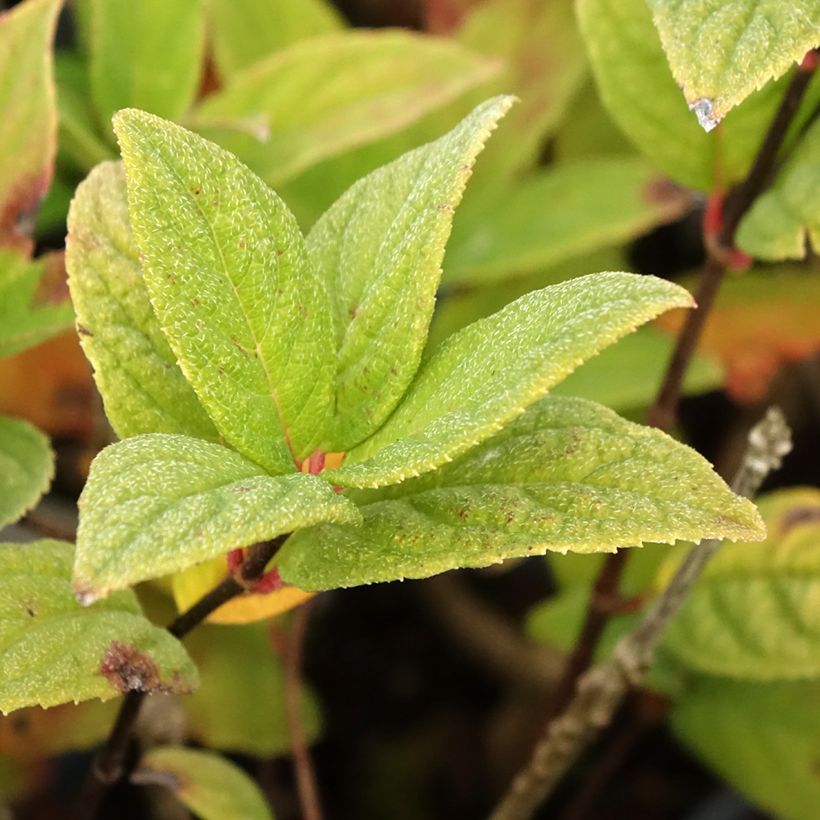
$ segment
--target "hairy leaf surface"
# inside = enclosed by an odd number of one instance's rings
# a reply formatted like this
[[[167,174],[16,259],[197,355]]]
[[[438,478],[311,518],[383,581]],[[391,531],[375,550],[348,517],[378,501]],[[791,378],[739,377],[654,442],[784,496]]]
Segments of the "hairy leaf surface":
[[[21,420],[0,416],[0,527],[14,522],[34,506],[48,487],[54,474],[54,456],[46,436],[27,422]]]
[[[194,564],[299,528],[326,521],[356,524],[360,517],[354,505],[320,478],[296,473],[285,476],[272,476],[237,453],[219,445],[184,436],[159,434],[134,437],[108,447],[94,461],[81,498],[74,583],[78,596],[91,601],[137,582],[182,570]]]
[[[154,314],[143,277],[137,248],[130,228],[125,176],[120,162],[107,162],[98,166],[78,188],[69,212],[66,262],[82,347],[94,369],[94,377],[105,404],[106,415],[118,436],[124,438],[143,433],[179,433],[216,441],[219,435],[183,374]]]
[[[229,153],[182,128],[142,112],[131,110],[118,114],[115,125],[125,161],[131,226],[143,256],[143,273],[156,314],[181,367],[220,432],[233,447],[275,474],[294,470],[294,458],[304,458],[316,448],[330,409],[333,361],[330,308],[324,284],[311,270],[305,244],[295,219],[275,193]]]
[[[587,359],[649,319],[674,306],[691,306],[691,296],[678,286],[654,278],[622,273],[601,273],[579,278],[525,295],[487,319],[483,319],[454,334],[426,359],[408,392],[391,417],[375,435],[349,453],[343,468],[326,471],[327,479],[343,486],[374,487],[398,482],[437,467],[492,435]]]
[[[362,527],[321,526],[295,534],[280,553],[279,568],[285,580],[309,590],[428,576],[454,568],[486,566],[510,557],[543,554],[549,551],[604,552],[652,541],[669,542],[707,537],[760,538],[765,532],[753,504],[732,494],[702,457],[659,431],[626,422],[607,409],[583,400],[547,397],[497,435],[451,464],[395,487],[353,495],[365,515]]]
[[[154,626],[143,616],[134,593],[126,590],[85,609],[75,600],[70,582],[74,547],[68,543],[44,540],[25,544],[0,544],[0,712],[6,713],[24,706],[37,705],[47,707],[68,702],[98,698],[105,700],[131,690],[148,691],[189,692],[199,683],[196,669],[181,644],[164,629]]]

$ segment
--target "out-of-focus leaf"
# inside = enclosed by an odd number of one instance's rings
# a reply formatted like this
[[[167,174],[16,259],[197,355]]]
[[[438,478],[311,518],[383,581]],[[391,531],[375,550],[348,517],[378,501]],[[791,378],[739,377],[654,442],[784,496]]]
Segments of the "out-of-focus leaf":
[[[296,607],[313,597],[313,593],[308,593],[292,585],[286,584],[274,591],[262,594],[248,593],[234,598],[221,606],[208,617],[208,622],[216,624],[245,624],[267,619],[279,615]],[[192,606],[223,579],[226,573],[226,561],[224,555],[187,569],[173,576],[172,585],[175,602],[178,610],[182,612]]]
[[[0,147],[0,245],[14,245],[29,251],[34,215],[52,176],[56,144],[57,117],[52,69],[52,54],[51,45],[61,0],[29,0],[10,11],[0,14]]]
[[[234,76],[225,88],[205,100],[195,111],[193,122],[198,130],[207,132],[240,157],[269,182],[276,185],[321,160],[403,128],[430,111],[441,107],[498,72],[497,62],[482,58],[452,41],[396,30],[392,31],[351,31],[300,42]],[[226,129],[233,121],[264,117],[267,133],[261,138]]]
[[[295,219],[278,196],[231,154],[185,129],[143,112],[129,110],[117,114],[115,128],[122,147],[127,179],[130,224],[142,255],[143,274],[159,323],[185,374],[220,433],[235,448],[273,473],[291,472],[295,459],[305,459],[318,445],[331,408],[334,361],[330,301],[323,282],[311,269],[307,248]]]
[[[49,242],[56,236],[65,237],[66,231],[66,219],[70,202],[74,193],[75,184],[61,174],[54,177],[48,192],[42,202],[38,211],[35,227],[35,240]]]
[[[559,264],[578,255],[626,241],[659,224],[677,219],[692,203],[690,195],[657,174],[650,165],[640,158],[615,157],[593,159],[559,166],[538,172],[507,193],[500,208],[498,201],[483,200],[475,206],[467,202],[455,221],[445,265],[445,281],[459,283],[505,279],[512,275],[529,273]]]
[[[333,32],[343,27],[343,21],[331,3],[320,0],[301,0],[297,3],[287,0],[206,0],[209,17],[209,32],[220,77],[228,80],[240,71],[274,52],[305,38]]]
[[[128,691],[190,692],[198,683],[197,671],[181,644],[164,629],[154,626],[143,616],[133,592],[124,591],[90,607],[80,607],[72,593],[70,577],[74,550],[73,545],[55,541],[39,541],[26,544],[0,544],[0,712],[7,713],[25,706],[39,705],[45,707],[95,698],[106,700]]]
[[[820,5],[814,0],[734,0],[728,3],[723,0],[648,0],[675,80],[682,89],[688,105],[706,131],[713,129],[727,112],[769,81],[782,75],[809,50],[820,43]]]
[[[820,323],[817,318],[820,307],[820,275],[814,270],[794,267],[749,271],[724,283],[707,320],[700,344],[704,353],[722,361],[727,374],[725,388],[734,399],[744,402],[755,402],[765,397],[771,380],[784,364],[810,357],[820,348]],[[679,311],[660,318],[658,323],[667,333],[676,334],[685,317]]]
[[[793,679],[820,676],[820,490],[807,488],[782,491],[759,500],[760,510],[770,532],[764,542],[726,545],[709,563],[700,579],[666,633],[663,645],[688,667],[701,673],[759,680]],[[676,557],[664,567],[659,575],[658,586],[663,586],[678,564]]]
[[[187,646],[200,671],[202,683],[196,693],[184,699],[183,703],[194,739],[208,747],[239,754],[268,757],[287,753],[291,747],[287,719],[283,664],[273,649],[266,625],[225,627],[206,626],[196,630],[187,641]],[[312,693],[302,689],[301,722],[309,741],[319,733],[319,713]]]
[[[106,416],[121,439],[143,433],[180,433],[215,441],[219,435],[180,369],[154,314],[142,274],[138,253],[129,224],[125,177],[120,162],[109,162],[99,165],[78,188],[69,213],[66,261],[82,346],[94,368],[94,376],[105,404]]]
[[[243,771],[234,764],[214,753],[178,747],[167,746],[153,748],[143,756],[139,767],[131,778],[136,782],[157,784],[168,787],[182,803],[202,820],[225,820],[230,817],[245,820],[274,820],[263,794],[254,781]]]
[[[7,357],[33,346],[71,327],[73,316],[71,305],[64,296],[64,262],[62,253],[52,253],[34,260],[28,259],[14,248],[0,248],[0,357]]]
[[[299,528],[326,521],[354,523],[361,519],[355,506],[320,478],[299,473],[272,477],[257,465],[226,447],[186,436],[155,434],[133,437],[108,447],[95,459],[81,497],[74,584],[78,596],[90,602],[134,583],[182,570],[197,563]]]
[[[195,97],[201,73],[204,51],[204,15],[203,0],[140,0],[136,3],[119,0],[90,0],[90,80],[91,90],[104,133],[110,133],[110,119],[117,110],[129,107],[141,108],[159,116],[175,119],[187,111]]]
[[[322,526],[295,533],[280,552],[279,566],[283,579],[309,590],[428,576],[458,567],[485,566],[509,557],[542,554],[548,551],[604,552],[648,542],[710,537],[761,538],[765,530],[752,503],[733,495],[700,455],[658,431],[627,422],[605,408],[586,401],[548,396],[480,447],[429,474],[377,491],[353,494],[361,506],[365,521],[360,527]]]
[[[816,250],[820,249],[820,119],[810,127],[785,168],[779,174],[772,188],[757,199],[739,227],[736,244],[745,252],[760,259],[775,261],[786,259],[801,259],[806,255],[808,242]]]
[[[582,277],[523,296],[489,318],[478,321],[453,335],[426,359],[406,395],[387,422],[376,434],[348,454],[344,467],[326,471],[327,479],[342,486],[375,487],[395,483],[436,468],[489,437],[590,357],[666,309],[692,304],[690,294],[671,283],[651,277],[609,272]]]
[[[330,208],[309,234],[307,242],[313,267],[330,295],[336,347],[334,413],[321,448],[334,452],[350,450],[380,427],[404,394],[418,369],[441,274],[441,265],[455,210],[458,205],[478,154],[498,121],[512,105],[511,97],[496,97],[484,103],[447,135],[402,157],[359,181]]]
[[[722,777],[771,815],[786,820],[814,820],[820,800],[820,780],[817,776],[817,766],[820,759],[820,683],[815,681],[768,684],[732,681],[722,678],[695,678],[673,708],[670,717],[671,726],[678,739]]]
[[[0,416],[0,528],[15,521],[35,505],[50,483],[54,473],[54,457],[47,438],[28,423],[17,419]]]

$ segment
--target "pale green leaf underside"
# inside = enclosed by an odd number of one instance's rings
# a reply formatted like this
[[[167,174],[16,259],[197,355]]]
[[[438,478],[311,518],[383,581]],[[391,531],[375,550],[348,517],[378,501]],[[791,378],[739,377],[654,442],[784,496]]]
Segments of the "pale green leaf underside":
[[[673,307],[690,307],[691,296],[677,285],[651,277],[609,272],[589,275],[527,294],[488,318],[477,321],[450,337],[426,359],[401,403],[381,429],[366,442],[350,452],[343,468],[327,471],[327,479],[343,486],[373,487],[396,483],[439,466],[489,437],[576,368],[579,364],[643,323]]]
[[[164,629],[154,626],[143,616],[134,594],[126,590],[88,608],[80,607],[72,592],[70,577],[74,548],[68,543],[53,541],[41,541],[25,544],[0,544],[0,711],[5,713],[26,706],[39,705],[46,707],[95,698],[107,700],[129,690],[189,692],[198,684],[197,671],[181,644]]]
[[[333,361],[329,301],[323,284],[310,270],[306,246],[294,218],[279,197],[231,154],[184,129],[143,112],[131,110],[118,113],[115,124],[125,163],[131,226],[143,256],[143,273],[158,320],[185,374],[221,434],[232,446],[273,473],[292,471],[294,458],[304,458],[317,446],[330,410]]]
[[[666,634],[665,645],[682,662],[694,670],[709,674],[761,680],[791,679],[820,676],[820,490],[807,489],[780,492],[760,501],[760,509],[771,533],[764,543],[726,545],[710,564]]]
[[[401,30],[352,31],[306,40],[255,64],[231,78],[225,88],[203,101],[193,114],[195,128],[217,131],[219,142],[237,154],[268,182],[276,185],[324,159],[392,133],[449,102],[494,74],[499,69],[495,62],[479,57],[450,40],[429,37]],[[256,136],[229,131],[232,122],[262,117],[266,133]]]
[[[820,800],[820,779],[817,775],[817,763],[820,758],[820,685],[817,681],[793,683],[764,684],[709,678],[697,678],[673,708],[670,715],[671,727],[677,737],[716,772],[772,816],[789,820],[814,820]]]
[[[259,786],[242,770],[233,763],[212,752],[169,746],[150,749],[142,758],[140,765],[132,777],[135,781],[141,783],[156,783],[170,788],[174,795],[201,820],[225,820],[230,817],[245,820],[274,820]]]
[[[0,416],[0,528],[15,521],[35,505],[50,484],[54,470],[54,457],[47,438],[40,432],[25,421]]]
[[[785,168],[779,174],[772,187],[757,199],[739,227],[737,238],[738,247],[756,258],[771,261],[787,259],[801,259],[806,256],[808,242],[815,250],[820,249],[820,121],[816,121],[807,132]]]
[[[238,72],[272,53],[303,39],[335,31],[344,25],[331,3],[324,0],[299,0],[298,4],[289,0],[207,0],[211,40],[215,59],[220,76],[228,80]]]
[[[534,273],[582,254],[627,240],[658,224],[677,218],[689,204],[689,197],[662,178],[645,160],[635,157],[608,157],[575,162],[538,172],[518,185],[503,198],[503,207],[494,199],[473,207],[467,201],[456,219],[446,258],[445,281],[471,283],[502,279],[512,274]]]
[[[769,81],[782,75],[809,50],[820,43],[820,3],[815,0],[655,0],[648,0],[673,76],[682,89],[687,102],[696,112],[705,130],[711,130],[732,108]]]
[[[549,551],[604,552],[652,541],[696,540],[704,537],[761,538],[764,530],[753,504],[734,495],[701,456],[657,430],[636,425],[591,402],[550,396],[543,399],[492,439],[441,469],[394,487],[354,494],[365,518],[362,527],[321,526],[295,534],[280,553],[279,567],[285,580],[310,590],[428,576],[454,568],[486,566],[510,557],[543,554]]]
[[[73,320],[73,311],[69,303],[50,303],[38,294],[38,287],[46,272],[47,258],[29,259],[14,248],[0,248],[0,358],[10,356],[36,345],[70,328]]]
[[[203,0],[140,0],[132,3],[119,0],[90,0],[90,60],[89,67],[91,90],[103,129],[109,134],[111,116],[120,108],[137,107],[163,117],[178,118],[186,111],[195,98],[202,69],[205,41]]]
[[[228,552],[300,528],[326,521],[355,523],[361,518],[354,505],[321,479],[297,473],[284,476],[268,476],[260,467],[223,446],[184,436],[157,434],[134,437],[106,448],[93,462],[81,499],[74,582],[76,593],[84,600],[93,600],[138,582],[175,572]]]
[[[180,433],[216,441],[219,435],[180,369],[155,317],[143,278],[137,249],[130,229],[125,178],[121,162],[106,162],[95,168],[77,190],[69,212],[66,258],[71,294],[76,312],[81,344],[94,369],[95,381],[104,401],[107,417],[120,439],[147,432]]]
[[[308,236],[307,243],[314,270],[324,281],[331,298],[337,356],[336,360],[335,411],[322,448],[329,451],[348,451],[379,428],[405,392],[418,367],[427,334],[441,273],[441,265],[453,217],[477,156],[498,121],[514,101],[509,97],[497,97],[482,104],[447,135],[403,156],[357,182],[323,215]]]

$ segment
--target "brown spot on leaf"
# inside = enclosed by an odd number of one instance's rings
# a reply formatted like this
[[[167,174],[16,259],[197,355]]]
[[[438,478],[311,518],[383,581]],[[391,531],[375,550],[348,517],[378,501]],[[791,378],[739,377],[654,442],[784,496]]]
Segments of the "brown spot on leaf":
[[[650,180],[644,187],[642,194],[644,201],[649,204],[658,206],[668,213],[670,217],[681,215],[692,205],[694,201],[692,193],[669,179],[659,175]]]
[[[100,672],[118,691],[123,693],[131,691],[154,691],[163,688],[157,666],[151,658],[138,650],[135,646],[117,641],[113,641],[104,654],[100,668]]]
[[[0,246],[16,247],[29,255],[33,249],[32,237],[37,213],[41,202],[47,191],[51,180],[50,170],[46,170],[35,176],[19,179],[11,189],[5,201],[0,208]]]
[[[90,337],[94,336],[93,332],[83,325],[79,323],[77,325],[77,330],[79,334],[85,336]]]
[[[786,512],[781,521],[781,534],[785,535],[792,529],[799,525],[811,523],[820,523],[820,507],[796,507]]]

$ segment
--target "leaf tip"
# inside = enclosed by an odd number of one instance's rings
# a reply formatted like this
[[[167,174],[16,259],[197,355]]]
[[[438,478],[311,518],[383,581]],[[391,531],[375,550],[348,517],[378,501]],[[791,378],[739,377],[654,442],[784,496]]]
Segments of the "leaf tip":
[[[87,607],[106,596],[93,589],[93,588],[88,582],[75,580],[72,586],[75,598],[82,607]]]
[[[700,98],[689,104],[689,108],[695,115],[700,125],[707,133],[713,130],[719,123],[721,118],[716,116],[713,99],[706,98]]]

